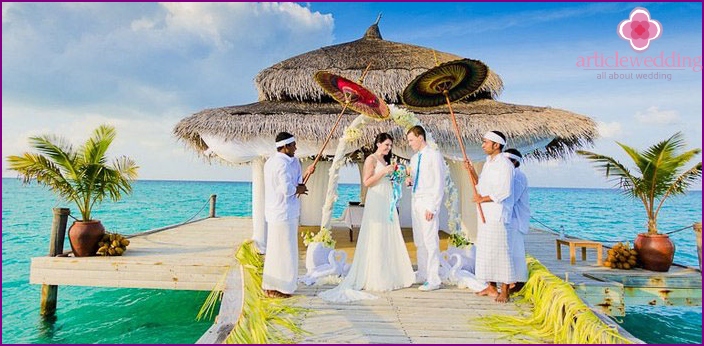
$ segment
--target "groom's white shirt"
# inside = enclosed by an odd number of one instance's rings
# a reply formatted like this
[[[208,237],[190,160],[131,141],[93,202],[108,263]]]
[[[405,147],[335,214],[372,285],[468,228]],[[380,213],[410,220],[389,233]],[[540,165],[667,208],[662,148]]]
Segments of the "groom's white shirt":
[[[429,211],[437,215],[440,209],[444,193],[444,189],[446,169],[444,160],[440,152],[431,148],[427,144],[424,148],[412,156],[410,164],[411,166],[411,177],[416,185],[413,194],[413,199],[422,205]],[[416,180],[419,154],[422,154],[420,160],[420,176]]]

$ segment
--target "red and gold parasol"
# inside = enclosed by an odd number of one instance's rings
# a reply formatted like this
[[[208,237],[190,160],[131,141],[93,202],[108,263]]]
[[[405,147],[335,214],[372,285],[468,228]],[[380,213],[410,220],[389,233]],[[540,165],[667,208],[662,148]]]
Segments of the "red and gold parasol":
[[[467,157],[461,134],[450,102],[460,100],[473,94],[480,89],[487,78],[489,71],[487,66],[479,60],[461,59],[440,64],[416,77],[404,90],[402,94],[403,103],[411,107],[425,108],[434,107],[446,103],[449,109],[455,133],[465,161],[471,164],[471,160]],[[478,194],[476,188],[477,182],[468,167],[468,173],[473,189],[474,195]],[[483,223],[485,219],[481,204],[478,204],[478,210]]]
[[[314,161],[313,166],[317,164],[323,152],[340,121],[346,109],[349,108],[366,116],[376,119],[384,119],[389,117],[390,112],[388,106],[383,99],[379,98],[373,93],[359,84],[336,74],[326,71],[317,71],[314,76],[315,81],[323,88],[323,90],[337,101],[343,104],[343,108],[326,139],[323,144]],[[369,64],[360,78],[359,83],[363,80],[371,64]],[[304,184],[308,181],[309,175],[304,177]]]
[[[349,108],[369,117],[377,119],[383,119],[388,118],[390,112],[388,106],[385,102],[370,91],[357,83],[335,74],[325,71],[318,71],[314,76],[315,80],[324,90],[327,93],[337,101],[345,105]]]

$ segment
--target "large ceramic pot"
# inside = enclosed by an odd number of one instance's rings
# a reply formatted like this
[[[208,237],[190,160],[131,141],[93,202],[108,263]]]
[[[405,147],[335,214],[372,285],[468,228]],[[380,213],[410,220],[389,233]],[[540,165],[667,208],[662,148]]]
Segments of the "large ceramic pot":
[[[670,240],[669,236],[665,234],[650,234],[642,233],[637,236],[634,244],[634,248],[638,253],[638,258],[644,269],[653,271],[664,272],[668,271],[674,259],[675,247],[674,243]]]
[[[78,257],[95,256],[98,249],[98,244],[105,233],[105,229],[99,220],[94,220],[92,221],[75,221],[68,231],[70,244],[75,256]]]

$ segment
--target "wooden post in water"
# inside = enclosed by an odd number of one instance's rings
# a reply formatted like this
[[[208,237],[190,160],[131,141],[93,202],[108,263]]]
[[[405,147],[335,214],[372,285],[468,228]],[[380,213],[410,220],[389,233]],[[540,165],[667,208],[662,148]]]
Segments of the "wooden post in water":
[[[216,200],[217,196],[214,194],[210,196],[210,208],[209,217],[212,218],[216,217]]]
[[[65,238],[68,216],[70,213],[70,209],[66,208],[53,208],[53,219],[50,240],[49,256],[52,257],[62,253]],[[46,318],[54,316],[56,310],[58,285],[42,285],[41,292],[40,311],[40,315]]]
[[[702,222],[698,222],[693,225],[693,229],[695,233],[696,239],[697,250],[700,268],[701,271],[702,267]]]

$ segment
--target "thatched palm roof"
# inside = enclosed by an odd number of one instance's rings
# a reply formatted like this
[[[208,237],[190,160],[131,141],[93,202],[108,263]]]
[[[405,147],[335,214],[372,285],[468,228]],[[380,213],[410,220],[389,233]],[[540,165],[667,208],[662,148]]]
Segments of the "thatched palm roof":
[[[247,162],[257,156],[269,156],[273,151],[273,138],[280,130],[296,134],[300,155],[315,155],[329,132],[342,106],[326,95],[313,79],[314,72],[327,70],[353,80],[361,76],[368,63],[373,63],[363,82],[364,86],[392,104],[400,104],[400,95],[411,80],[421,73],[436,66],[435,57],[439,63],[461,59],[462,57],[421,47],[382,40],[377,24],[373,24],[362,39],[342,44],[325,47],[285,60],[261,71],[256,78],[260,101],[252,104],[203,110],[179,122],[174,130],[175,135],[202,155],[208,157],[209,142],[230,153],[216,153],[222,158],[230,156],[229,162]],[[579,148],[590,144],[597,135],[596,123],[587,117],[559,109],[509,104],[493,100],[503,87],[499,76],[491,71],[482,88],[472,96],[453,105],[470,158],[484,157],[480,147],[481,136],[488,130],[500,130],[509,137],[508,145],[516,147],[531,156],[538,159],[564,157]],[[444,154],[452,159],[461,157],[446,105],[432,109],[413,110],[421,121],[434,136]],[[391,121],[372,123],[363,130],[363,135],[356,144],[358,149],[371,144],[375,135],[381,131],[389,132],[396,139],[394,152],[405,157],[410,154],[403,131]],[[334,155],[336,140],[342,136],[343,130],[358,114],[348,110],[326,150],[325,155]]]
[[[177,136],[185,141],[201,154],[208,148],[200,136],[214,136],[226,141],[247,142],[266,134],[270,142],[275,134],[281,131],[293,132],[298,138],[321,143],[327,135],[342,107],[336,103],[315,103],[272,101],[263,101],[251,104],[203,110],[181,121],[174,130]],[[467,147],[480,147],[483,133],[490,130],[502,130],[510,139],[508,146],[518,146],[522,143],[548,141],[540,145],[543,149],[531,154],[536,158],[562,157],[580,147],[591,144],[593,138],[597,135],[595,122],[587,117],[554,108],[517,105],[487,99],[466,103],[457,103],[453,107]],[[435,138],[441,150],[446,156],[459,158],[461,154],[447,112],[447,107],[413,111]],[[396,139],[394,152],[401,153],[410,151],[405,140],[405,132],[390,120],[371,123],[363,129],[363,136],[354,145],[358,147],[370,145],[380,131],[388,132]],[[348,110],[332,138],[341,138],[344,129],[358,114]],[[325,154],[334,155],[335,146],[329,144]],[[271,154],[272,150],[270,143],[262,154]]]
[[[439,63],[462,59],[462,57],[418,46],[382,40],[377,24],[373,24],[361,39],[347,43],[329,46],[290,58],[263,70],[256,76],[255,81],[259,94],[259,100],[288,100],[318,102],[330,99],[312,77],[318,70],[327,70],[353,80],[357,80],[370,62],[371,66],[363,81],[364,86],[376,92],[378,96],[391,103],[401,103],[400,93],[417,76],[435,66]],[[503,83],[498,75],[490,70],[489,75],[482,88],[466,100],[494,98],[502,91]]]

